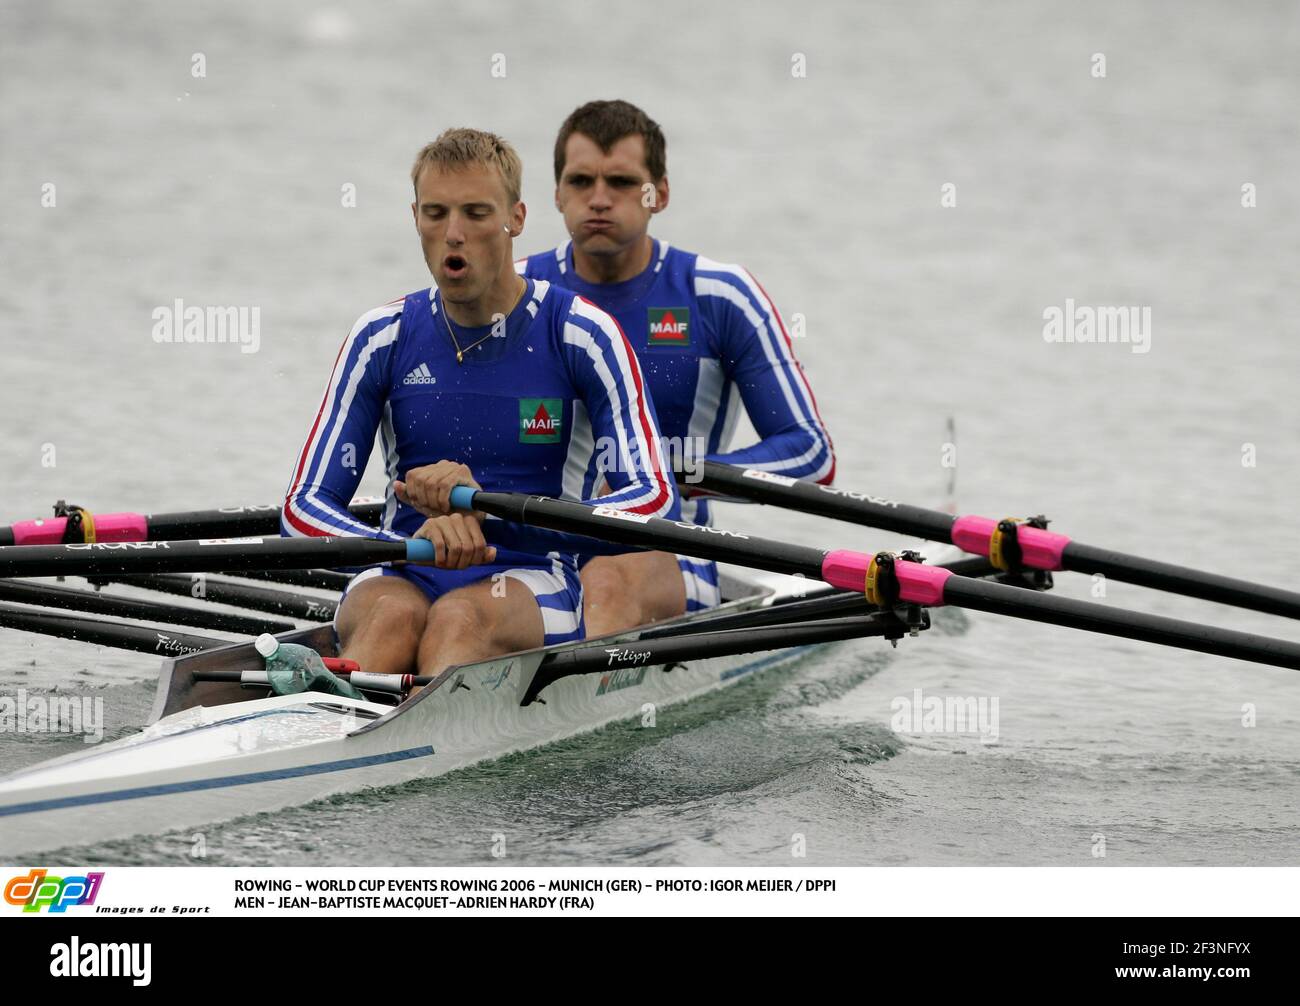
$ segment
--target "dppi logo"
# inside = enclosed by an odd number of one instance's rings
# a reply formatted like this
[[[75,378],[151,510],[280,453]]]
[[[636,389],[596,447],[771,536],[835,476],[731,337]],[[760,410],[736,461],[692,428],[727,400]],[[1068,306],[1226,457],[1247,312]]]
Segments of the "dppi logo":
[[[82,876],[60,877],[47,876],[45,869],[33,869],[27,876],[14,876],[5,885],[4,896],[7,903],[14,905],[23,905],[23,912],[38,912],[47,907],[51,913],[63,913],[70,906],[94,904],[104,875],[102,872],[91,872]]]

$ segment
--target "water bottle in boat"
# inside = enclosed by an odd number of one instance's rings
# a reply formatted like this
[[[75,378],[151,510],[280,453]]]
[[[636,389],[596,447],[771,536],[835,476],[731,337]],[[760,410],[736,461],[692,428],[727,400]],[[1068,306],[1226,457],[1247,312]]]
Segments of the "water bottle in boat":
[[[255,642],[256,651],[263,657],[269,684],[274,694],[281,695],[295,694],[307,691],[315,691],[364,700],[363,694],[347,681],[331,672],[316,651],[306,646],[282,642],[270,634],[261,634]]]

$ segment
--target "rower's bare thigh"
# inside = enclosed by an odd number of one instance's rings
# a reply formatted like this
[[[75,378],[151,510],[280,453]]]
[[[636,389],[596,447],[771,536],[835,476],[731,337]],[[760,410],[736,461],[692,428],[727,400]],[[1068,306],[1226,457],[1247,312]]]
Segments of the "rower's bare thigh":
[[[685,586],[676,555],[664,552],[642,552],[613,556],[600,556],[592,559],[581,569],[584,597],[589,613],[606,604],[625,604],[633,600],[638,603],[645,621],[656,621],[677,616],[684,612],[686,604]]]

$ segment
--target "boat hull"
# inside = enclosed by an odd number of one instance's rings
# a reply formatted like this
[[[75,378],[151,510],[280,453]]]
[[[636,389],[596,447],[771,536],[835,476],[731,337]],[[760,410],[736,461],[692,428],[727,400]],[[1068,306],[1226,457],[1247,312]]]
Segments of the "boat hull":
[[[758,671],[801,658],[805,650],[717,657],[674,666],[625,667],[569,676],[547,684],[538,701],[521,704],[547,651],[531,651],[454,669],[399,707],[315,693],[250,699],[235,686],[217,685],[206,693],[184,670],[191,664],[249,663],[245,645],[173,661],[164,673],[155,710],[158,718],[137,735],[51,761],[0,779],[0,857],[211,824],[367,789],[438,776],[476,763],[548,744],[622,720],[638,718],[650,724],[657,709],[733,684]],[[762,604],[802,584],[777,577],[725,606],[737,610]]]

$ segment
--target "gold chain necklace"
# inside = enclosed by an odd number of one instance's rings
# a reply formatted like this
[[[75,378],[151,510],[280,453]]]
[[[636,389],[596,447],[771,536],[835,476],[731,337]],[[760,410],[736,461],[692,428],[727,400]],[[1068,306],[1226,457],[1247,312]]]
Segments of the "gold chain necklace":
[[[463,364],[464,354],[476,347],[495,335],[495,331],[489,331],[489,333],[463,349],[459,345],[450,321],[449,313],[444,301],[442,307],[442,313],[444,317],[444,322],[456,352],[457,365]],[[515,301],[510,310],[504,317],[508,318],[518,304],[527,288],[527,284],[525,280],[523,288],[517,296]]]

